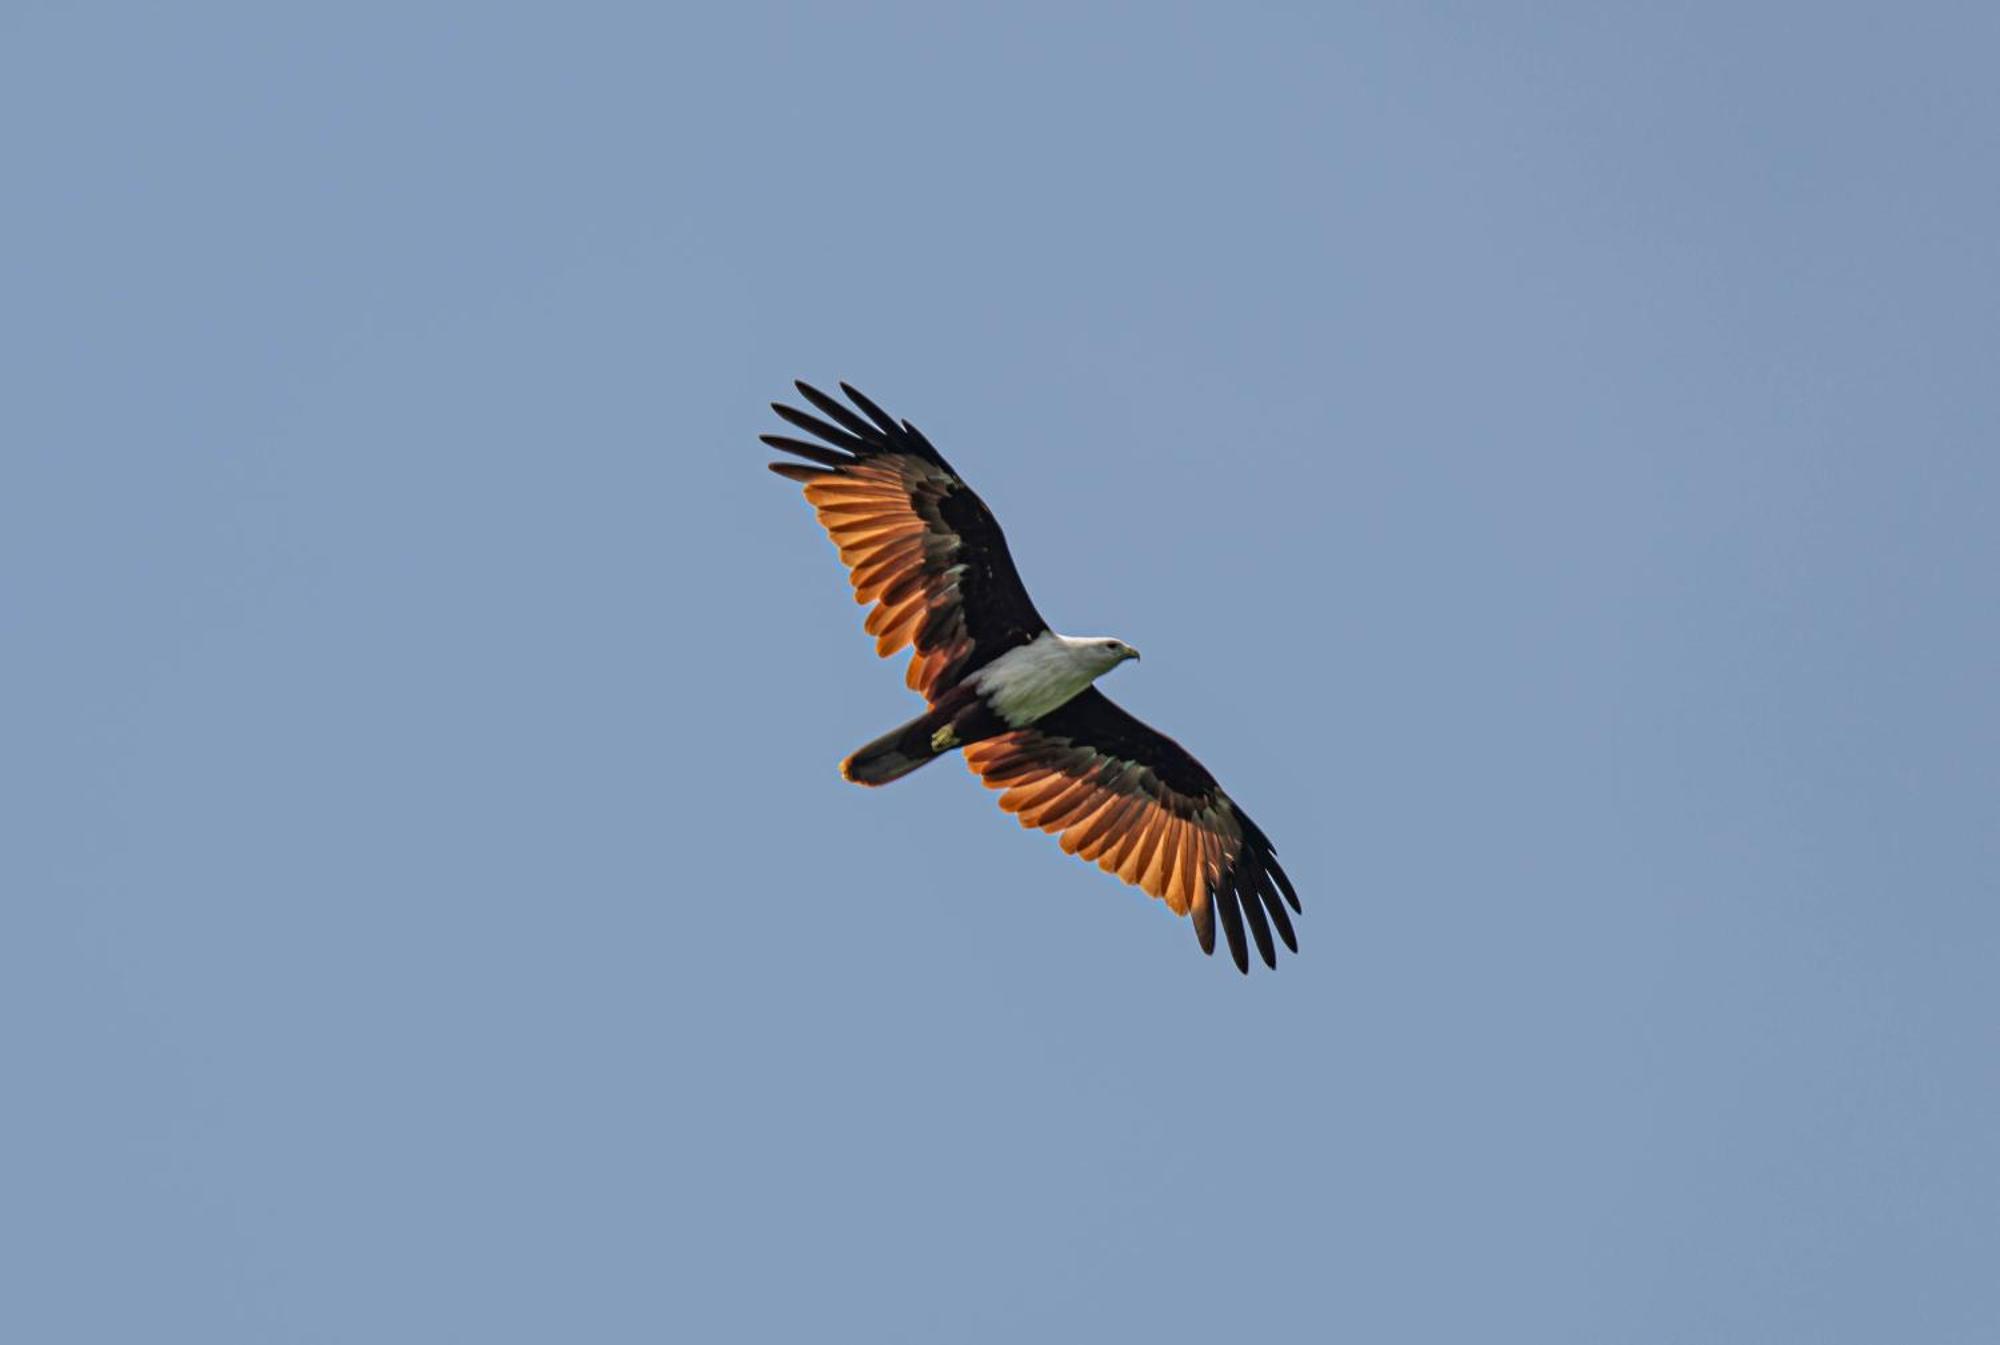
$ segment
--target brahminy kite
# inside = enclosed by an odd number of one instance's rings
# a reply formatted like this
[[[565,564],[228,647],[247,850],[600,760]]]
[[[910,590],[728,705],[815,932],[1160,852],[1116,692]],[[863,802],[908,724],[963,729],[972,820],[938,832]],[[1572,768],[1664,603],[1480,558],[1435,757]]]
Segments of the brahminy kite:
[[[969,766],[1025,826],[1059,834],[1061,846],[1190,916],[1201,950],[1212,955],[1218,913],[1238,970],[1249,971],[1245,926],[1266,965],[1276,968],[1273,932],[1295,953],[1298,941],[1286,907],[1300,911],[1300,901],[1266,836],[1181,745],[1131,716],[1093,686],[1097,678],[1139,653],[1120,639],[1058,635],[1039,615],[1013,564],[1002,530],[984,503],[913,424],[895,420],[845,382],[840,385],[852,407],[800,381],[796,389],[826,419],[774,402],[776,414],[821,442],[765,433],[761,442],[810,463],[773,462],[770,470],[800,484],[848,568],[857,602],[874,605],[864,624],[883,658],[912,647],[906,683],[926,698],[928,711],[855,751],[840,765],[844,778],[868,786],[887,784],[952,751],[962,751]]]

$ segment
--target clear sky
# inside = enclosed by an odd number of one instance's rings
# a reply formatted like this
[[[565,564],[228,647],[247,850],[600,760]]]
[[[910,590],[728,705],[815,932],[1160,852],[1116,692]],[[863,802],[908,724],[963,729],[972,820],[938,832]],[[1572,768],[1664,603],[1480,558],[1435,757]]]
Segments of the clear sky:
[[[15,1],[0,9],[0,633],[0,1063],[0,1336],[13,1342],[1296,1341],[1987,1345],[2000,1337],[2000,416],[2000,12],[1991,5],[880,6],[100,5]],[[1106,690],[1192,748],[1270,832],[1305,899],[1301,956],[1245,980],[1161,908],[1020,829],[956,763],[873,793],[840,782],[836,761],[917,707],[867,641],[830,547],[754,440],[795,377],[850,380],[930,433],[1000,515],[1039,606],[1061,630],[1120,635],[1145,651]]]

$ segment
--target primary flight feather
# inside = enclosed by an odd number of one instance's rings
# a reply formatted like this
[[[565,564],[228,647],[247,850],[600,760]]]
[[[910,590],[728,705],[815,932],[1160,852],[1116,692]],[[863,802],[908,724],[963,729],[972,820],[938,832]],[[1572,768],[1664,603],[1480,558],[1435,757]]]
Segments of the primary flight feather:
[[[824,418],[775,402],[776,414],[814,440],[767,433],[761,441],[804,461],[769,463],[771,470],[800,484],[847,566],[858,603],[873,605],[864,623],[883,657],[911,648],[907,681],[930,705],[924,714],[855,751],[840,767],[845,778],[870,787],[886,784],[955,749],[1024,826],[1056,833],[1062,847],[1164,901],[1175,914],[1189,916],[1203,952],[1213,953],[1218,915],[1237,967],[1247,973],[1249,940],[1267,965],[1276,968],[1275,938],[1298,951],[1290,914],[1302,908],[1268,838],[1181,746],[1119,708],[1092,684],[1138,652],[1116,638],[1060,636],[1039,616],[1016,570],[1000,527],[979,497],[909,420],[896,421],[854,388],[841,384],[850,406],[800,381],[796,389]]]

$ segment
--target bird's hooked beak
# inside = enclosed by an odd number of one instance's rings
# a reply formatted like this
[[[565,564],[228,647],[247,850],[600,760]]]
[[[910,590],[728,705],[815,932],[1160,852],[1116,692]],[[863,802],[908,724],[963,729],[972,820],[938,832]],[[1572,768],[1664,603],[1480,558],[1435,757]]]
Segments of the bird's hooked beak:
[[[1141,656],[1140,652],[1128,645],[1126,647],[1126,653],[1128,658],[1134,661],[1141,661]]]

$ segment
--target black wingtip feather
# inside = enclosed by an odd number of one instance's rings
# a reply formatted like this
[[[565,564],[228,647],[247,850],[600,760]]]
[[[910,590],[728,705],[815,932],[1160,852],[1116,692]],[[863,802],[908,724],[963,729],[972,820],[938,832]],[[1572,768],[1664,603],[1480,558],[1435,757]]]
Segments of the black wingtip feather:
[[[1245,814],[1239,808],[1238,816],[1244,828],[1245,835],[1259,857],[1261,864],[1269,873],[1293,911],[1302,914],[1302,905],[1293,885],[1276,858],[1276,850],[1265,833]]]
[[[813,406],[855,435],[866,441],[880,437],[874,428],[837,400],[802,380],[796,380],[795,387]]]
[[[790,453],[827,467],[840,467],[849,465],[855,461],[853,457],[822,446],[786,436],[771,434],[760,434],[758,439],[767,446]]]
[[[900,433],[897,423],[870,399],[843,380],[840,385],[842,391],[851,402],[879,426],[883,434],[887,436],[893,441]]]
[[[767,468],[774,473],[801,484],[808,483],[818,477],[833,474],[824,468],[812,467],[786,462],[774,462],[766,464]]]
[[[1220,913],[1230,952],[1239,972],[1247,975],[1249,968],[1247,947],[1240,910],[1233,890],[1225,881],[1212,888],[1212,898]]]
[[[1302,914],[1302,905],[1290,880],[1272,854],[1267,849],[1266,864],[1270,874],[1294,912]]]
[[[1274,930],[1289,950],[1295,954],[1299,951],[1296,934],[1285,905],[1280,898],[1267,868],[1258,871],[1257,894],[1269,916]]]
[[[1245,920],[1255,940],[1258,952],[1268,969],[1275,970],[1277,965],[1275,947],[1264,909],[1255,891],[1254,883],[1246,881],[1247,875],[1239,871],[1234,877],[1236,889]]]
[[[774,401],[771,405],[773,411],[789,423],[851,453],[864,456],[876,448],[865,439],[849,433],[795,408]]]

